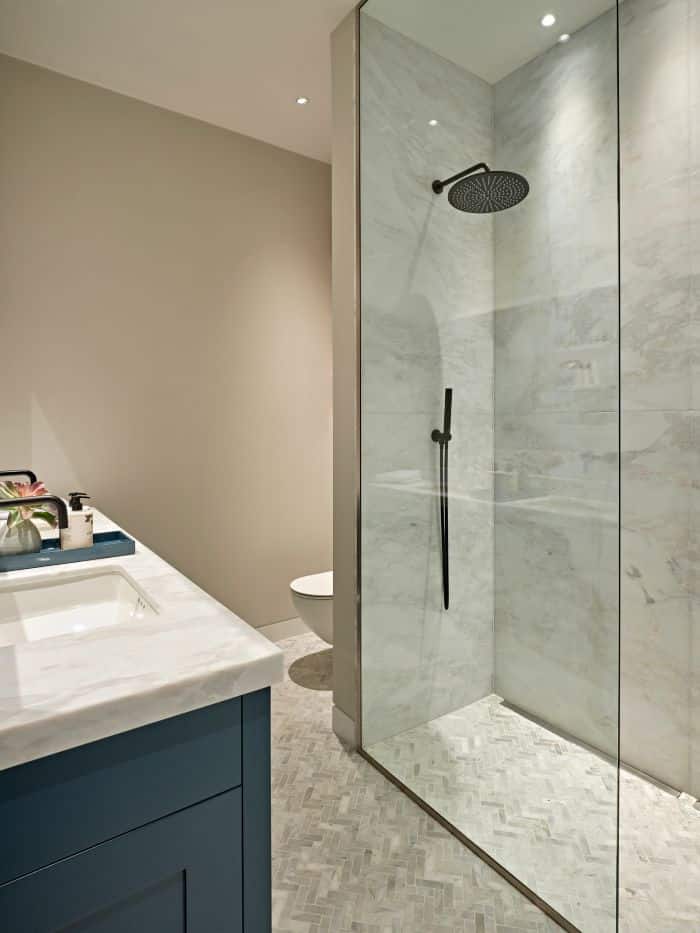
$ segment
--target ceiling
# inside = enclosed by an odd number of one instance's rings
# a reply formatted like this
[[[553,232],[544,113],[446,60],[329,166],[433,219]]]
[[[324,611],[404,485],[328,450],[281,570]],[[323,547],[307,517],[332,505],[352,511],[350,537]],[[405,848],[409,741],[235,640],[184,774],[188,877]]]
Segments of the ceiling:
[[[615,6],[615,0],[369,0],[362,10],[394,29],[493,84],[556,44],[559,35],[574,32]],[[539,22],[545,13],[553,13],[557,18],[556,25],[546,29]]]
[[[105,88],[248,135],[319,160],[330,161],[331,139],[330,32],[355,5],[355,0],[0,0],[0,51]],[[304,108],[294,102],[299,95],[311,98]]]
[[[174,111],[179,112],[319,160],[330,161],[331,139],[330,32],[355,5],[355,0],[0,0],[0,52]],[[571,33],[615,4],[610,0],[368,0],[365,11],[492,83],[545,50],[563,29]],[[542,14],[550,10],[558,15],[558,23],[549,31],[538,25]],[[302,107],[294,103],[298,96],[309,96],[311,103]]]

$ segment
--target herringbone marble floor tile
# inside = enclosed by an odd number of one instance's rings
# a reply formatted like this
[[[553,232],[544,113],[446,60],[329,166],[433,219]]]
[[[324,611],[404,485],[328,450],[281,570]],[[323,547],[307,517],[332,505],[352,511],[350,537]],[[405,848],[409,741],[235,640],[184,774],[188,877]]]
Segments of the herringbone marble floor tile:
[[[620,933],[700,933],[700,804],[687,794],[677,798],[632,774],[622,773],[620,820],[621,829],[620,844]]]
[[[273,759],[273,926],[275,933],[552,933],[559,928],[476,856],[467,850],[360,757],[345,751],[331,730],[331,694],[323,686],[322,668],[328,657],[307,664],[314,689],[302,687],[298,672],[273,691],[272,707]],[[326,646],[311,634],[282,641],[288,665],[295,660],[323,650]]]
[[[504,705],[498,696],[491,696],[374,745],[369,749],[373,756],[457,827],[585,933],[615,933],[617,885],[617,769],[612,763],[553,733]]]
[[[586,933],[611,933],[616,929],[617,766],[586,748],[553,733],[503,705],[499,697],[492,696],[377,744],[369,750],[378,760],[432,806]],[[693,797],[678,797],[623,769],[620,775],[620,933],[700,933],[700,810]]]

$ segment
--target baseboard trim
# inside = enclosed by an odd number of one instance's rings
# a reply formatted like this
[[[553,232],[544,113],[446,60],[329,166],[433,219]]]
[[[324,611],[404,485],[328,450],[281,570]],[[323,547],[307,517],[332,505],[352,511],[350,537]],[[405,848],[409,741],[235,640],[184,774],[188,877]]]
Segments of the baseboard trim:
[[[334,732],[345,746],[352,750],[357,749],[356,728],[355,721],[342,711],[334,703],[332,713],[332,727]]]
[[[270,641],[277,642],[293,636],[304,634],[310,632],[305,623],[299,618],[293,618],[263,626],[257,629],[262,634],[266,636]]]

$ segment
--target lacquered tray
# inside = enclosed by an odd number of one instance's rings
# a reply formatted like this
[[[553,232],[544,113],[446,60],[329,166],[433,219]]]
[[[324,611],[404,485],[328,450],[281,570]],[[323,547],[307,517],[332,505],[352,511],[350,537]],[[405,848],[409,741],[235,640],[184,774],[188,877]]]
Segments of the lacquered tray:
[[[95,533],[92,547],[67,550],[61,550],[58,538],[45,539],[39,552],[7,556],[0,556],[0,573],[5,572],[96,560],[114,557],[127,556],[135,553],[135,541],[121,531]]]

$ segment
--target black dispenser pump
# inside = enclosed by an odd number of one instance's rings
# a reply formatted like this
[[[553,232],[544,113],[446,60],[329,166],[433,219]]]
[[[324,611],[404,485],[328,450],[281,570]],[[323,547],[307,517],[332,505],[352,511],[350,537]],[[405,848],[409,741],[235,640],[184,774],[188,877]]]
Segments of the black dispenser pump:
[[[71,492],[69,495],[69,506],[72,511],[83,511],[83,504],[82,500],[92,498],[88,495],[80,492]]]

